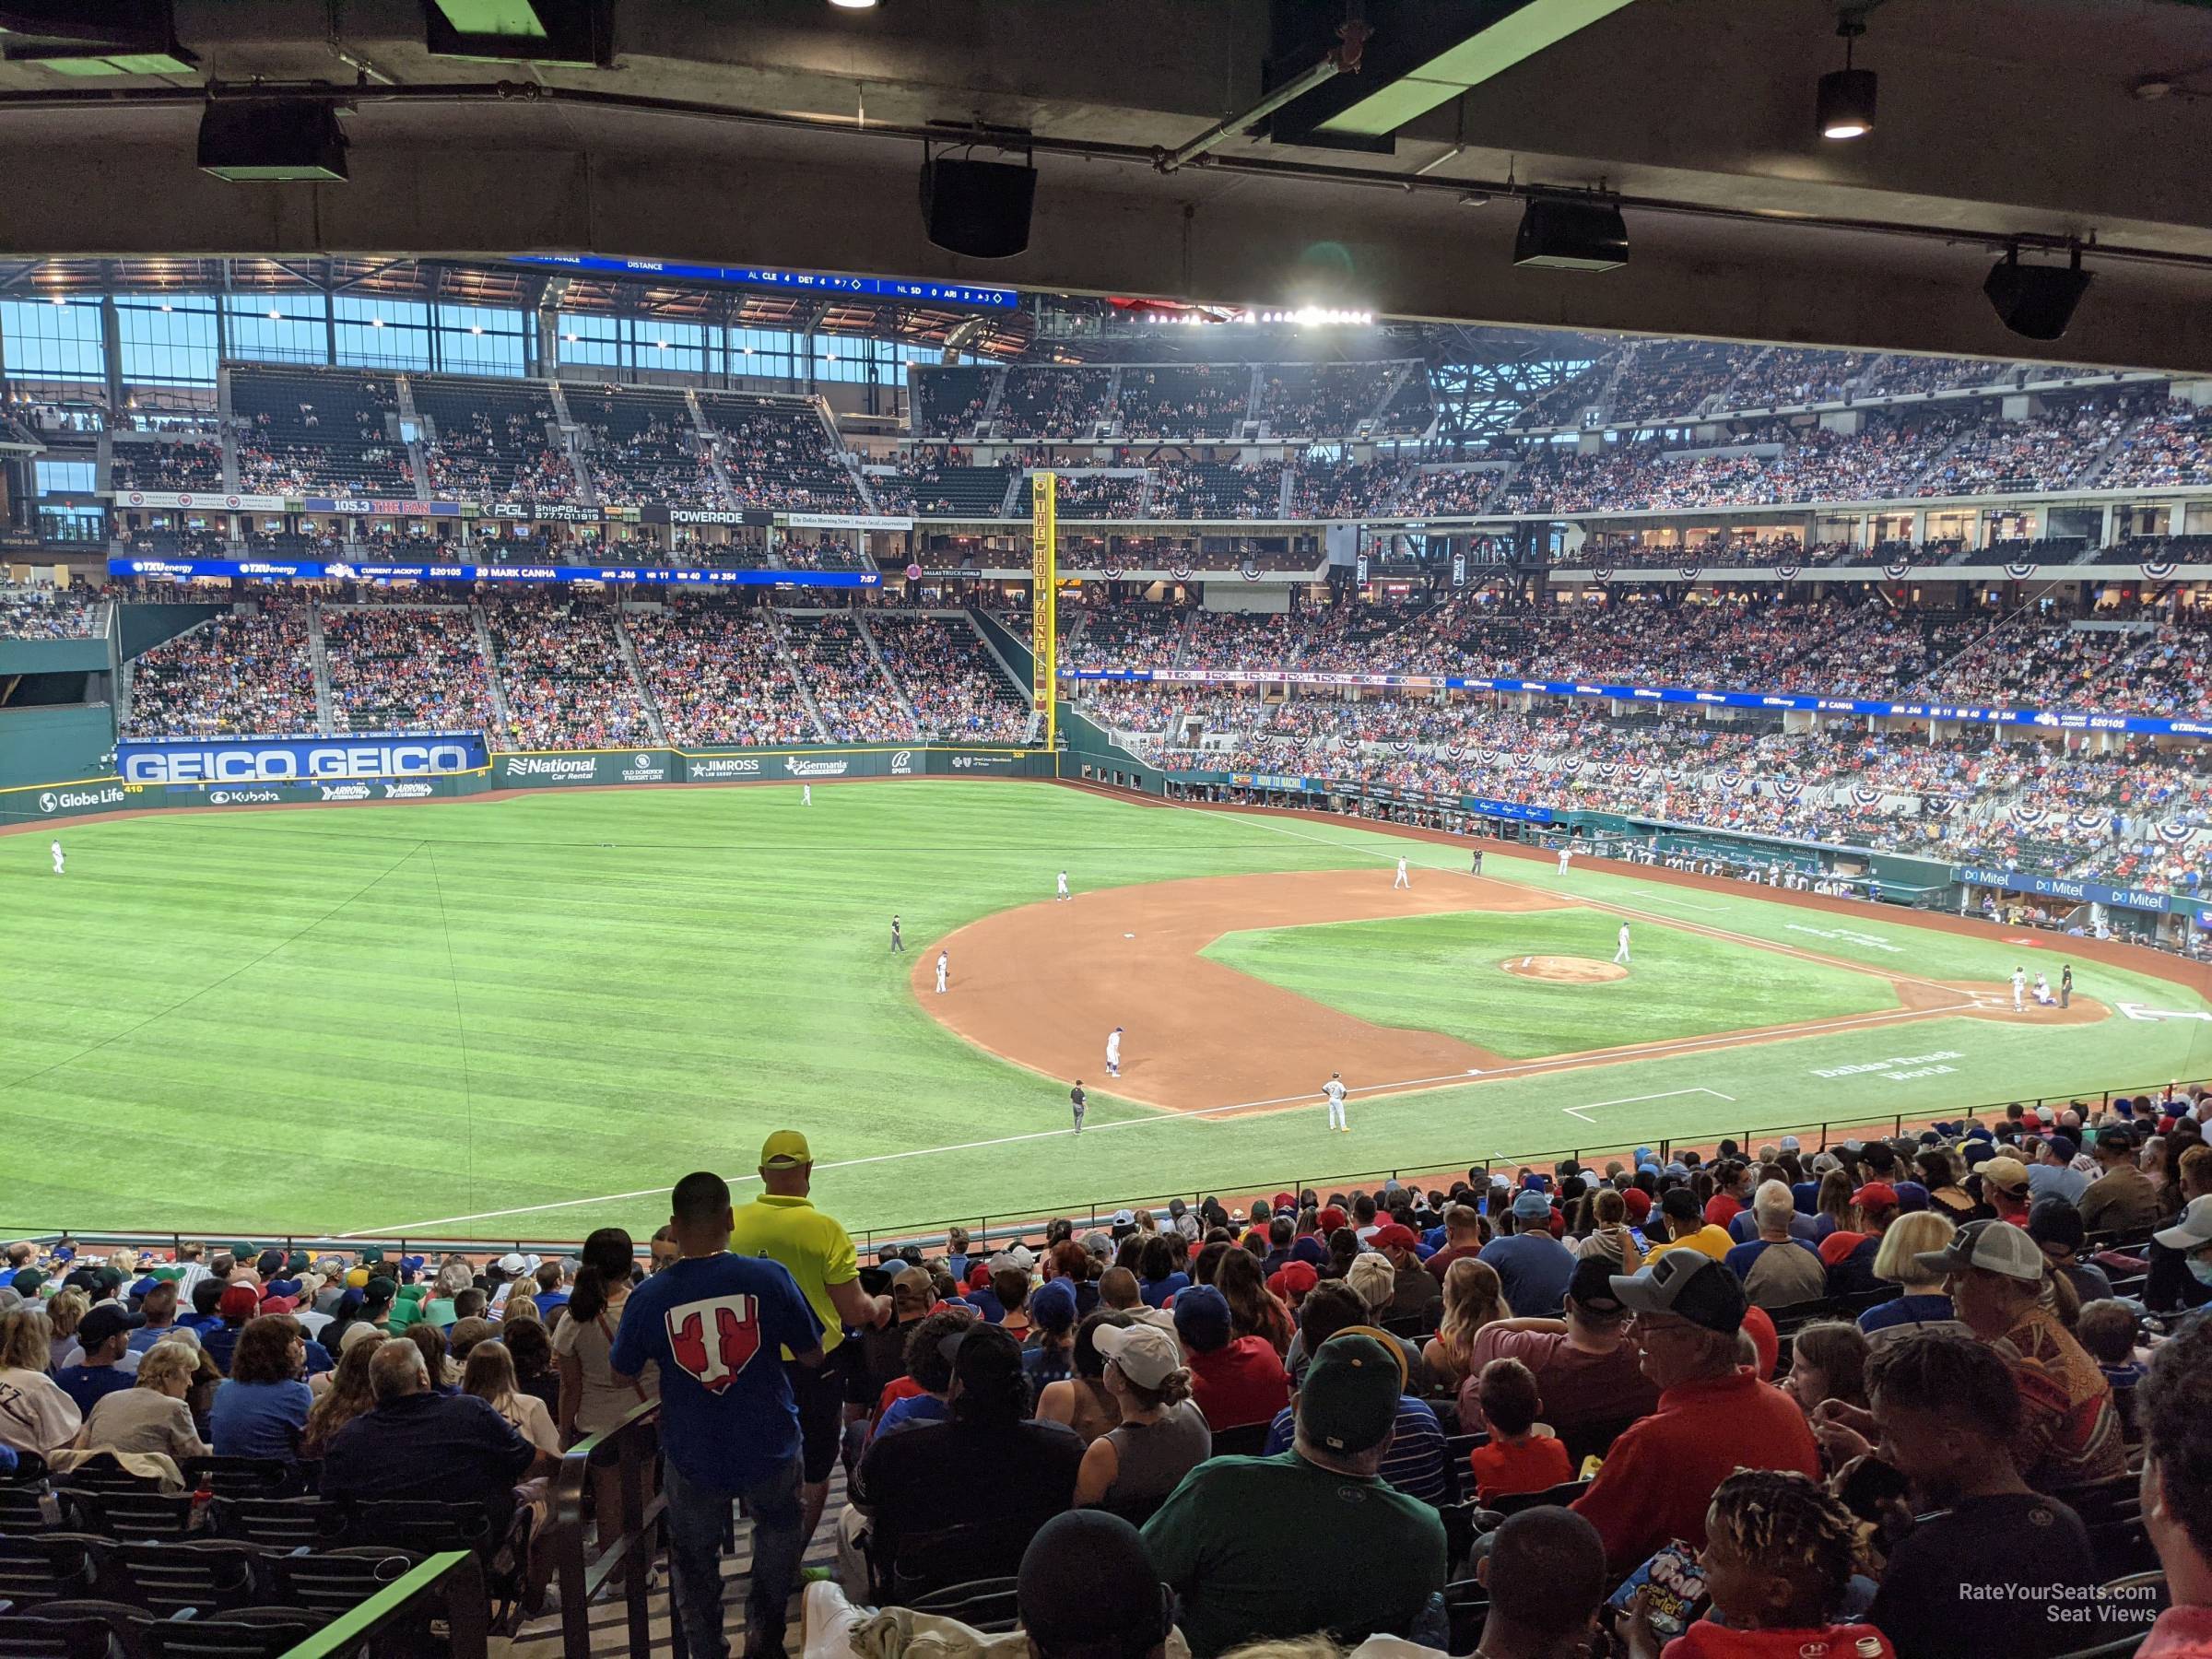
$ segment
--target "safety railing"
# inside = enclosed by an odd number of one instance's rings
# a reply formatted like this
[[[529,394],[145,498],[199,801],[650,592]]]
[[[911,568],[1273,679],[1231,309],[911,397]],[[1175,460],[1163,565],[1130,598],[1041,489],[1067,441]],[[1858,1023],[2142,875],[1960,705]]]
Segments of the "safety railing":
[[[1122,1208],[1163,1208],[1174,1198],[1194,1206],[1210,1194],[1225,1197],[1339,1188],[1392,1180],[1464,1177],[1467,1171],[1547,1166],[1571,1158],[1580,1162],[1629,1153],[1641,1144],[1669,1156],[1684,1148],[1708,1149],[1730,1134],[1745,1147],[1788,1135],[1818,1136],[1807,1151],[1855,1135],[1903,1135],[1908,1127],[2003,1113],[2009,1104],[2101,1112],[2116,1098],[2159,1097],[2167,1087],[2188,1088],[2207,1078],[2159,1079],[2154,1082],[2065,1095],[2014,1097],[1910,1114],[1864,1114],[1769,1124],[1701,1136],[1597,1143],[1495,1154],[1450,1167],[1436,1159],[1366,1171],[1310,1171],[1279,1177],[1250,1177],[1206,1190],[1180,1189],[1142,1194],[1090,1195],[1052,1203],[1026,1204],[1006,1211],[870,1226],[855,1230],[864,1250],[940,1239],[950,1226],[963,1226],[975,1241],[1020,1237],[1056,1217],[1100,1228]],[[574,1238],[458,1238],[406,1235],[335,1237],[293,1233],[263,1235],[263,1247],[356,1255],[365,1245],[382,1249],[388,1257],[411,1252],[497,1254],[512,1251],[545,1254],[573,1253],[580,1241]],[[209,1232],[89,1230],[61,1232],[50,1226],[27,1228],[0,1222],[0,1237],[49,1244],[66,1235],[81,1245],[175,1250],[186,1242],[224,1237],[224,1230]]]
[[[378,1638],[401,1627],[416,1627],[431,1616],[443,1618],[450,1659],[486,1659],[488,1641],[489,1610],[482,1566],[473,1551],[456,1550],[432,1555],[401,1578],[288,1651],[282,1659],[327,1659],[375,1650]]]
[[[651,1571],[666,1503],[658,1481],[659,1401],[652,1398],[636,1404],[611,1428],[584,1438],[564,1453],[550,1485],[548,1523],[542,1537],[559,1594],[564,1654],[582,1659],[593,1653],[588,1612],[608,1585],[618,1581],[627,1630],[628,1651],[633,1659],[648,1659],[652,1650]],[[586,1556],[584,1513],[586,1490],[596,1476],[601,1479],[595,1515],[599,1547],[595,1555]],[[671,1578],[667,1613],[671,1630],[680,1635]],[[611,1468],[618,1512],[609,1514],[605,1472]]]

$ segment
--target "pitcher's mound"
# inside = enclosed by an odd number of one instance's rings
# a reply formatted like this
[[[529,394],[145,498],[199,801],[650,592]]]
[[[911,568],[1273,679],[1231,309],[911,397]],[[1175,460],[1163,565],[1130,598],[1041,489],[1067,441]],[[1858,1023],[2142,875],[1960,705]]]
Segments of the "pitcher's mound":
[[[1627,976],[1628,969],[1621,964],[1578,957],[1536,955],[1505,959],[1500,965],[1505,971],[1517,976],[1559,982],[1584,984],[1614,981]]]

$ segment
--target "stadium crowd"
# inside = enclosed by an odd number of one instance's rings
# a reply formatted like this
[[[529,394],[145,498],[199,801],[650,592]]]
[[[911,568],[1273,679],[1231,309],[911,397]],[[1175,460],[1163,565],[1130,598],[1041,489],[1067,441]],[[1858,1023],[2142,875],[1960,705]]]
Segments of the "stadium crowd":
[[[645,688],[656,705],[670,741],[678,744],[775,744],[817,741],[820,736],[789,658],[781,649],[771,612],[717,605],[672,603],[659,609],[631,608],[622,619],[643,674]]]
[[[131,738],[181,738],[238,734],[306,734],[318,730],[319,712],[307,607],[303,603],[272,596],[208,620],[143,653],[131,662],[124,713],[119,721],[120,735]]]
[[[1913,1133],[1808,1144],[1791,1135],[1542,1168],[1476,1165],[1462,1177],[1125,1207],[1089,1230],[1065,1219],[887,1247],[871,1263],[811,1196],[815,1151],[795,1130],[769,1136],[748,1202],[706,1172],[677,1182],[649,1246],[603,1227],[570,1258],[394,1255],[375,1244],[314,1253],[208,1243],[101,1255],[67,1240],[13,1243],[0,1275],[0,1478],[80,1521],[71,1475],[86,1460],[122,1456],[147,1491],[191,1491],[183,1471],[207,1453],[270,1458],[315,1502],[422,1498],[481,1506],[492,1537],[526,1558],[547,1458],[657,1398],[674,1606],[694,1652],[727,1651],[719,1544],[735,1497],[752,1525],[745,1651],[781,1653],[806,1542],[829,1524],[838,1572],[805,1589],[807,1628],[877,1631],[858,1652],[982,1651],[967,1618],[1017,1618],[1037,1659],[1341,1653],[1374,1637],[1409,1651],[1568,1659],[1601,1633],[1627,1655],[2056,1659],[2131,1637],[2151,1659],[2194,1659],[2212,1641],[2212,1160],[2205,1091],[2195,1088],[1937,1123]],[[762,1338],[732,1380],[716,1371],[670,1312],[736,1299]],[[614,1488],[599,1482],[599,1547],[616,1544]],[[519,1568],[525,1601],[542,1606],[543,1572]],[[1326,1516],[1327,1571],[1314,1570],[1315,1516]]]
[[[479,601],[493,642],[495,662],[508,715],[507,746],[520,749],[557,747],[621,747],[653,742],[654,733],[644,693],[625,662],[613,612],[602,606],[551,598],[502,596]]]
[[[941,740],[1015,744],[1026,735],[1030,724],[1030,705],[997,665],[965,616],[951,618],[884,610],[868,620],[887,668],[905,692],[923,733]]]
[[[0,582],[0,639],[61,639],[96,636],[104,630],[107,612],[101,597],[81,587],[56,588],[42,584],[28,586]]]
[[[479,642],[474,613],[466,606],[439,605],[403,607],[390,605],[360,607],[322,606],[319,614],[335,727],[359,731],[418,729],[453,733],[491,732],[499,729],[489,672]]]

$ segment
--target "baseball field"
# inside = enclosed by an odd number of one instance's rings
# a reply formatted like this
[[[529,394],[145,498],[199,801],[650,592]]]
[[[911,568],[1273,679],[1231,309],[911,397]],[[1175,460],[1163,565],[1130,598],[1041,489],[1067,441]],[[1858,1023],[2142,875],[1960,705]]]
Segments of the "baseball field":
[[[1490,853],[1477,878],[1463,847],[1308,818],[1163,807],[1043,783],[924,781],[795,787],[549,793],[407,806],[152,814],[67,827],[67,874],[52,874],[45,832],[0,837],[0,1232],[138,1227],[257,1238],[279,1232],[561,1240],[610,1222],[650,1232],[673,1179],[699,1166],[747,1177],[768,1130],[798,1126],[817,1152],[817,1199],[859,1230],[1064,1210],[1172,1193],[1238,1192],[1794,1125],[1874,1124],[2008,1098],[2088,1093],[2212,1073],[2212,1015],[2197,969],[2060,938],[1868,907]],[[2071,1006],[2012,1010],[2012,969],[2058,975],[2074,967]],[[1348,1134],[1327,1131],[1319,1088],[1337,1070],[1351,1091]],[[1071,1135],[1067,1091],[1078,1076],[1090,1094],[1087,1129]],[[1104,1038],[1124,1026],[1121,1078],[1104,1076]]]

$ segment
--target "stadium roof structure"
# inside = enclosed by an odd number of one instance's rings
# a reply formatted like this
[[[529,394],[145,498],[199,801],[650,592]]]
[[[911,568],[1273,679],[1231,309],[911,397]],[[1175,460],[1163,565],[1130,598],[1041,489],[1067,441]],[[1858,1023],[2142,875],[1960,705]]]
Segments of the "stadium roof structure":
[[[2212,7],[2179,0],[1980,0],[1972,6],[1842,5],[1864,26],[1853,61],[1881,76],[1878,125],[1851,144],[1815,132],[1815,88],[1841,60],[1833,0],[1365,0],[1357,67],[1335,74],[1341,0],[888,0],[867,11],[796,0],[713,9],[688,0],[522,0],[488,9],[447,0],[351,0],[342,8],[177,0],[96,9],[65,0],[0,0],[0,153],[12,184],[0,250],[27,257],[206,254],[499,260],[512,251],[608,253],[1251,305],[1341,304],[1387,316],[2212,370],[2212,203],[2200,180],[2212,143]],[[194,169],[194,138],[211,92],[221,100],[281,94],[335,106],[347,140],[347,183],[232,184]],[[989,262],[949,253],[924,237],[914,188],[925,142],[1037,166],[1037,208],[1026,253]],[[1621,205],[1629,267],[1602,275],[1514,265],[1514,235],[1530,195],[1565,192]],[[2077,243],[2094,283],[2063,340],[2033,343],[2006,332],[1981,292],[1990,265],[2015,244],[2030,263],[2064,263]],[[447,27],[487,11],[551,20],[542,38],[456,47]],[[154,18],[160,39],[98,39],[86,16]]]

